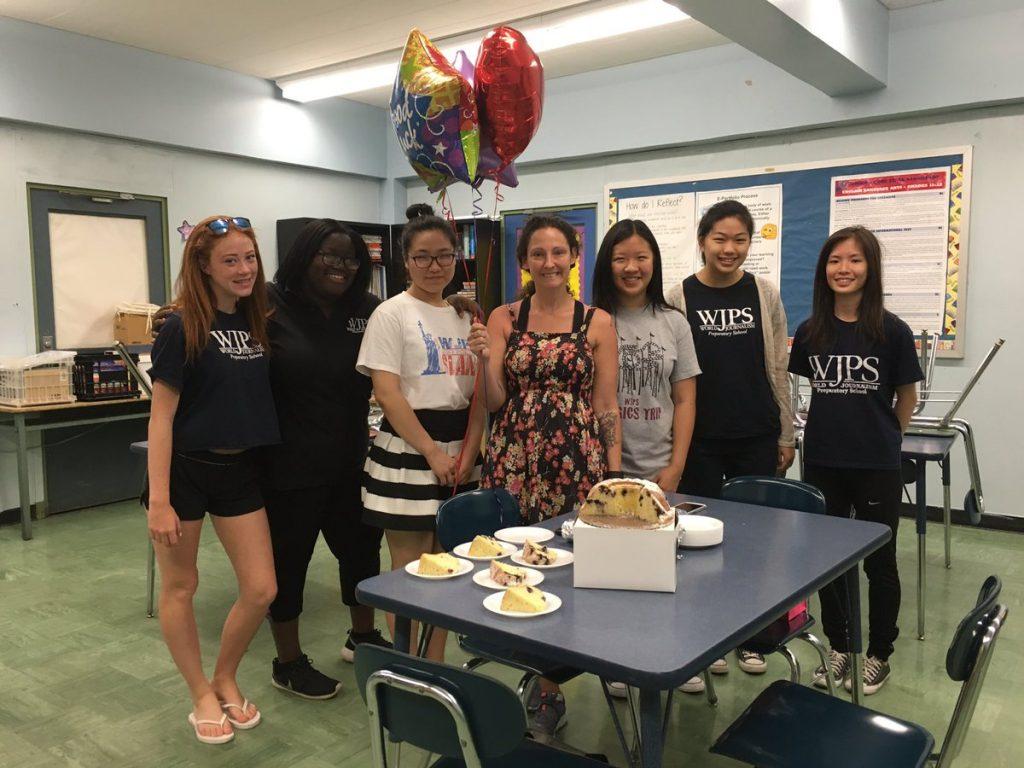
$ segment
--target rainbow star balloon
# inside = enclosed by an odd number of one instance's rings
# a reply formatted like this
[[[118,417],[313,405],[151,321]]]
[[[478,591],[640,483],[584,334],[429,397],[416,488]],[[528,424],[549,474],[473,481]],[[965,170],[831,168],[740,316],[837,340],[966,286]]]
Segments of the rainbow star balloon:
[[[471,185],[476,174],[480,148],[480,130],[473,88],[421,31],[414,28],[409,35],[395,82],[390,103],[390,117],[402,149],[415,172],[424,180],[431,191],[441,190],[456,179]]]

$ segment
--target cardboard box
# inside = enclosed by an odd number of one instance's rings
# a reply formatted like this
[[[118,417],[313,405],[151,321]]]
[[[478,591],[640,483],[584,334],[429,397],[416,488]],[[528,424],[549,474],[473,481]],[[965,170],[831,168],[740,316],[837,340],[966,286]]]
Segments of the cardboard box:
[[[574,587],[669,592],[676,592],[677,555],[677,531],[675,525],[653,530],[598,528],[578,520],[573,530],[574,572]]]
[[[115,314],[114,321],[114,339],[126,345],[147,345],[152,343],[152,316],[159,308],[154,305],[136,305],[129,308],[119,307]]]

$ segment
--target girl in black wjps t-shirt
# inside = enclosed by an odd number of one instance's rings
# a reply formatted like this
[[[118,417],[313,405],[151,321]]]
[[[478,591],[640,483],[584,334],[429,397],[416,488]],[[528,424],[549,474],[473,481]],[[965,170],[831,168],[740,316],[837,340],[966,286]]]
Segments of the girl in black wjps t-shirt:
[[[788,370],[811,380],[812,395],[804,439],[805,479],[825,493],[828,514],[849,518],[852,506],[856,518],[887,524],[893,532],[888,544],[865,559],[865,570],[869,583],[869,644],[863,671],[864,693],[875,693],[891,675],[889,659],[898,633],[897,621],[901,595],[895,545],[902,488],[900,457],[902,434],[910,421],[917,398],[914,384],[923,379],[911,331],[906,323],[884,309],[881,274],[881,248],[874,234],[861,226],[838,230],[825,242],[816,265],[812,316],[796,330]],[[851,689],[848,631],[848,602],[843,579],[839,579],[820,592],[823,628],[831,646],[829,665],[834,677]],[[815,672],[815,686],[827,688],[824,666]]]
[[[160,621],[165,641],[189,689],[192,702],[188,720],[199,742],[219,744],[233,739],[235,729],[250,729],[261,721],[261,712],[240,692],[236,679],[239,662],[277,592],[268,525],[251,449],[278,442],[278,429],[268,371],[267,299],[262,265],[250,221],[240,217],[213,217],[196,224],[185,245],[175,304],[179,311],[165,322],[153,346],[153,394],[149,426],[148,487],[143,499],[161,576]],[[238,579],[238,597],[225,622],[213,677],[207,677],[202,666],[193,603],[197,582],[197,553],[204,517],[208,511]]]

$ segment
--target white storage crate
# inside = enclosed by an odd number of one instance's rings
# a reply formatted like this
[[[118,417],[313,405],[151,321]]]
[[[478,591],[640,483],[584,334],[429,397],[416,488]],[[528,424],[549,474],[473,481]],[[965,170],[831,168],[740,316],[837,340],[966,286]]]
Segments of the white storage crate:
[[[0,359],[0,404],[21,407],[71,402],[76,401],[73,391],[72,370],[76,353],[67,351],[48,351],[26,357]]]

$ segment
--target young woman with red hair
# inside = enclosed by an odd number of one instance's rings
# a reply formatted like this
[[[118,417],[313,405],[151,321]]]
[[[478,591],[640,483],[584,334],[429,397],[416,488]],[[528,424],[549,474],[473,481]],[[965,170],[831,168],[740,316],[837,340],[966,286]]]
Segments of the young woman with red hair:
[[[210,217],[198,223],[186,242],[177,286],[176,311],[165,320],[153,348],[153,394],[149,424],[148,487],[143,497],[161,576],[160,625],[170,653],[190,689],[193,706],[187,718],[200,742],[217,744],[232,740],[235,730],[255,727],[261,720],[260,712],[242,694],[235,679],[239,663],[277,591],[267,520],[251,449],[278,442],[279,436],[268,371],[267,300],[264,273],[255,236],[247,218]],[[213,677],[208,679],[203,670],[192,598],[198,586],[197,555],[203,521],[207,511],[238,579],[238,596],[225,621]]]

